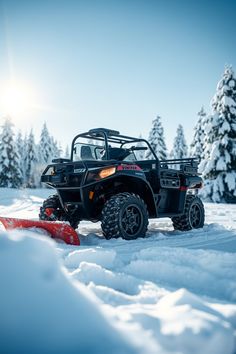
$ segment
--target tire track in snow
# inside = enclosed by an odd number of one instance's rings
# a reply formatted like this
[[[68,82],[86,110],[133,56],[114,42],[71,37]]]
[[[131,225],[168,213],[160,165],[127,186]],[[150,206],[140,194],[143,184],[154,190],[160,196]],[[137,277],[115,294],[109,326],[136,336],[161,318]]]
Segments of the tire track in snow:
[[[147,281],[152,282],[155,286],[170,289],[177,289],[180,287],[184,287],[196,293],[225,301],[236,301],[236,279],[235,272],[231,270],[236,268],[236,259],[233,253],[236,252],[236,234],[235,230],[228,230],[223,227],[216,224],[210,224],[199,230],[193,230],[184,234],[180,232],[171,230],[171,231],[158,232],[152,228],[149,232],[147,238],[130,241],[119,239],[108,241],[94,234],[89,236],[95,240],[102,249],[111,249],[116,252],[116,261],[108,266],[110,271],[117,270],[143,281]],[[82,247],[86,248],[86,236],[83,236]]]

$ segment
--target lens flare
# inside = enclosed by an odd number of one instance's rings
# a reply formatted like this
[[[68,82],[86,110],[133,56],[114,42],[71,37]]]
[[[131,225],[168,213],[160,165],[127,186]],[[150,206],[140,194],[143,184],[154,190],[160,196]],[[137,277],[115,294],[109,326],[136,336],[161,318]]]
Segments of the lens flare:
[[[22,113],[26,113],[33,105],[33,93],[31,89],[25,85],[19,83],[13,82],[10,83],[1,88],[0,93],[0,101],[1,111],[3,111],[3,113],[8,114],[14,116],[21,115]]]

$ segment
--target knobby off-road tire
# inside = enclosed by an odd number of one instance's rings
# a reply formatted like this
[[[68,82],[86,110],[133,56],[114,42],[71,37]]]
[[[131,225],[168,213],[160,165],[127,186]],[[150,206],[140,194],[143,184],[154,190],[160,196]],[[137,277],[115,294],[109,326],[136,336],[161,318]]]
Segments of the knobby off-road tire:
[[[50,221],[69,221],[70,225],[75,229],[78,227],[79,221],[73,219],[72,217],[70,220],[61,206],[58,195],[52,195],[47,198],[43,203],[42,207],[40,207],[39,219],[41,220]],[[46,209],[54,209],[53,213],[49,216],[46,212]]]
[[[121,237],[127,240],[131,240],[140,237],[145,237],[147,229],[148,223],[148,213],[146,205],[142,199],[138,195],[127,193],[120,193],[113,196],[105,203],[102,213],[102,221],[101,225],[103,233],[106,239],[116,238]]]
[[[175,230],[187,231],[193,229],[202,228],[204,225],[205,215],[204,206],[200,198],[196,196],[192,195],[187,195],[186,198],[185,206],[183,215],[182,215],[178,217],[174,217],[172,218],[173,226]]]

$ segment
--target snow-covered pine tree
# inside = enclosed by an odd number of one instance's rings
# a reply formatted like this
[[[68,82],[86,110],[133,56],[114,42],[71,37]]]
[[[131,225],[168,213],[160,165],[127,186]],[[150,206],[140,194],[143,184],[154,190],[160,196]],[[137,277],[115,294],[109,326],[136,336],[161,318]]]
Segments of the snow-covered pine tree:
[[[23,160],[23,166],[24,172],[23,177],[24,177],[23,181],[23,185],[25,188],[27,183],[26,178],[26,171],[27,167],[26,169],[27,159],[27,152],[28,148],[27,150],[28,142],[28,134],[29,133],[25,132],[23,139],[24,148],[22,156]]]
[[[23,140],[21,131],[19,131],[16,138],[16,146],[18,158],[19,172],[20,170],[21,180],[21,184],[24,185],[25,177],[25,163],[26,149],[26,145]]]
[[[39,163],[43,165],[48,164],[52,159],[55,152],[55,147],[52,145],[54,145],[53,140],[49,134],[47,126],[45,122],[44,122],[40,137],[39,146],[38,145],[39,155]]]
[[[137,159],[140,160],[144,160],[145,158],[145,150],[137,150],[135,153]],[[144,148],[142,147],[147,147],[147,143],[146,145],[145,143],[141,141],[139,142],[138,142],[136,146],[140,148],[140,147]],[[140,133],[139,138],[140,139],[142,139],[142,135]]]
[[[65,151],[65,155],[64,153],[65,158],[70,159],[70,150],[68,145],[67,144]]]
[[[164,137],[164,132],[163,127],[161,122],[161,118],[162,117],[158,116],[152,121],[152,128],[149,134],[149,136],[148,140],[150,144],[157,156],[160,160],[163,160],[167,158],[167,150]],[[150,150],[148,150],[146,156],[147,159],[151,159],[153,158],[152,154]]]
[[[56,153],[58,154],[55,156],[59,158],[62,157],[63,153],[63,149],[61,143],[57,141],[56,142]]]
[[[38,177],[35,181],[37,186],[43,187],[43,186],[40,181],[40,177],[47,164],[51,162],[53,158],[59,157],[57,154],[55,143],[52,137],[50,136],[46,123],[44,122],[41,132],[39,143],[36,147],[37,151],[37,155],[38,157],[37,162],[35,165],[35,171]]]
[[[52,159],[58,158],[61,157],[62,153],[62,148],[60,144],[61,143],[58,143],[51,135],[52,154]]]
[[[40,177],[38,174],[38,170],[37,166],[38,160],[38,152],[35,144],[35,140],[32,128],[31,130],[27,140],[26,151],[25,163],[26,169],[25,173],[26,179],[26,186],[30,188],[35,188],[39,186],[39,181]]]
[[[190,156],[192,157],[196,157],[200,160],[199,161],[202,159],[203,155],[204,143],[205,137],[204,128],[206,116],[206,113],[203,107],[202,107],[200,111],[198,113],[198,118],[196,124],[194,128],[194,133],[193,140],[190,146]]]
[[[210,113],[208,116],[207,114],[203,120],[203,126],[204,136],[203,149],[201,161],[198,169],[200,173],[203,173],[204,170],[208,161],[211,151],[211,144],[210,142],[211,138],[212,120],[212,116]],[[203,192],[205,193],[205,192],[207,188],[205,187],[203,191],[199,191],[201,192],[200,193],[204,198]],[[205,184],[204,184],[205,186],[207,185]]]
[[[218,82],[216,93],[213,98],[211,103],[212,109],[211,119],[209,119],[207,130],[207,139],[204,151],[204,159],[201,165],[205,187],[203,192],[203,196],[209,198],[215,202],[231,202],[236,203],[236,78],[232,67],[227,67],[224,72],[222,79]]]
[[[22,176],[20,172],[19,162],[19,158],[17,152],[16,145],[14,139],[13,125],[10,119],[10,117],[6,117],[4,123],[2,127],[2,131],[0,137],[0,186],[3,187],[17,188],[21,186],[22,180]]]
[[[170,154],[170,157],[173,159],[177,159],[186,158],[188,154],[188,149],[186,141],[184,134],[183,126],[180,124],[179,123],[177,130],[177,134],[174,140],[173,148]]]

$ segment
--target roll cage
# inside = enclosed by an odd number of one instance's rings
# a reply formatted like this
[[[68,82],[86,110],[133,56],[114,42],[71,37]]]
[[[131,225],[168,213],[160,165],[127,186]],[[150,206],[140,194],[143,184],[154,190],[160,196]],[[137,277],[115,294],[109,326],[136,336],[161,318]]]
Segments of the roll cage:
[[[144,142],[150,150],[155,160],[159,161],[156,155],[149,142],[146,140],[142,138],[138,138],[122,135],[117,131],[104,128],[95,128],[97,129],[92,129],[87,132],[79,134],[75,136],[72,142],[71,149],[71,161],[73,161],[75,151],[75,147],[77,142],[79,138],[84,138],[89,140],[91,139],[100,142],[104,142],[104,153],[103,160],[111,160],[112,158],[110,155],[109,143],[114,143],[119,145],[119,148],[123,148],[125,144],[132,143]]]

